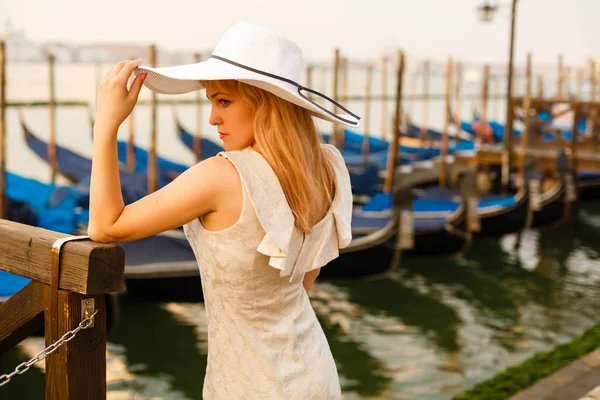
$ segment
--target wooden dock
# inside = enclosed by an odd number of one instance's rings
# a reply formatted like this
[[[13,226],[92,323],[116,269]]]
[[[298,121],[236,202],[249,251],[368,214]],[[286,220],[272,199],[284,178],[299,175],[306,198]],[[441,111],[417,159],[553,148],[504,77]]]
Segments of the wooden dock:
[[[75,237],[0,219],[0,270],[31,278],[30,283],[0,306],[0,355],[11,349],[23,340],[44,327],[47,352],[41,353],[29,364],[23,363],[14,371],[2,371],[5,375],[0,375],[0,384],[10,384],[10,379],[19,379],[19,374],[24,373],[37,361],[46,360],[46,400],[106,399],[106,313],[104,293],[124,291],[124,251],[119,246],[95,243],[85,238]],[[61,346],[54,348],[50,345],[61,342]],[[88,328],[84,325],[85,321],[91,322]]]
[[[560,400],[571,399],[590,400],[600,398],[600,364],[600,349],[599,349],[577,360],[549,376],[541,380],[529,388],[512,397],[511,400],[527,400],[531,399],[544,400]]]
[[[509,130],[505,145],[480,145],[475,152],[461,152],[455,153],[455,163],[464,166],[487,165],[498,165],[521,168],[526,158],[530,157],[536,160],[540,168],[552,170],[556,167],[556,161],[559,155],[564,152],[568,156],[574,171],[600,172],[600,139],[598,135],[600,128],[600,102],[586,101],[568,101],[531,99],[528,106],[523,106],[524,100],[520,98],[513,98],[512,103],[512,117],[515,118],[519,115],[530,115],[530,120],[525,123],[525,129],[518,141]],[[567,115],[572,120],[570,128],[571,140],[565,140],[561,131],[551,126],[552,122]],[[584,118],[587,122],[587,132],[581,132],[577,124]],[[554,140],[542,140],[543,133],[554,133]],[[549,116],[547,120],[542,119],[542,112]]]

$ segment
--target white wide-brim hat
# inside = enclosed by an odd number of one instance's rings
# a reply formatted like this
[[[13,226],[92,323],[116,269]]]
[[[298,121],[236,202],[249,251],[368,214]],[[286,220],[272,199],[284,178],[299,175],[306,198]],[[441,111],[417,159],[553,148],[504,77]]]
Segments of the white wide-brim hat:
[[[207,60],[199,63],[170,67],[156,68],[141,66],[134,71],[136,75],[147,73],[144,85],[153,91],[163,94],[182,94],[202,89],[201,80],[236,80],[268,91],[290,102],[309,110],[316,117],[354,127],[358,127],[360,118],[327,96],[309,88],[303,87],[300,83],[303,67],[303,52],[297,44],[265,28],[244,22],[240,22],[229,28]],[[347,114],[336,114],[308,98],[303,92],[310,93],[323,99],[336,106]]]

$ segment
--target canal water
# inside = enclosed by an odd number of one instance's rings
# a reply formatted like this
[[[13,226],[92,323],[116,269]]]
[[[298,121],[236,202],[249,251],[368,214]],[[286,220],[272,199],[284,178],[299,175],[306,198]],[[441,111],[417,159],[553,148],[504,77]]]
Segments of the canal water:
[[[319,279],[311,294],[311,300],[327,336],[338,367],[345,399],[449,399],[475,384],[541,351],[546,351],[572,339],[600,321],[600,254],[596,246],[600,225],[600,204],[588,203],[583,206],[575,228],[543,228],[492,238],[478,238],[470,250],[461,257],[405,257],[399,268],[384,278],[327,281]],[[155,302],[121,295],[119,322],[109,336],[108,353],[108,399],[200,399],[206,365],[207,331],[205,310],[202,303]],[[44,391],[44,376],[41,369],[34,368],[0,390],[1,399],[42,399]],[[43,338],[30,338],[0,359],[0,371],[4,373],[42,349]]]
[[[477,238],[467,253],[457,257],[403,257],[399,267],[387,276],[374,279],[333,280],[319,279],[311,293],[311,301],[330,344],[339,371],[345,399],[447,399],[541,351],[546,351],[572,339],[600,321],[600,264],[597,240],[600,229],[600,202],[584,203],[575,227],[557,229],[550,227],[490,238]],[[119,321],[109,335],[107,375],[109,399],[200,399],[206,365],[207,341],[206,313],[202,303],[161,302],[124,295],[119,295]],[[46,181],[49,176],[48,167],[27,149],[20,130],[17,109],[8,111],[9,171]],[[60,109],[58,115],[58,142],[85,155],[91,155],[90,129],[86,109]],[[9,100],[45,99],[43,66],[14,66],[9,66]],[[93,67],[63,67],[57,73],[59,97],[66,99],[93,98]],[[17,376],[6,386],[0,389],[0,399],[42,399],[44,395],[43,365],[38,365],[23,375]],[[163,107],[160,111],[158,148],[162,155],[190,163],[193,158],[176,139],[170,107]],[[0,358],[0,374],[11,372],[17,364],[30,358],[43,348],[43,338],[30,338]],[[48,137],[48,112],[46,108],[24,109],[25,118],[39,137]],[[143,148],[148,142],[148,109],[140,106],[136,112],[136,140]],[[192,129],[195,109],[182,105],[177,111]],[[439,126],[443,116],[441,103],[430,109],[430,119]],[[210,127],[204,126],[209,136],[215,136]],[[465,112],[473,105],[463,104]],[[126,126],[120,135],[126,137]]]

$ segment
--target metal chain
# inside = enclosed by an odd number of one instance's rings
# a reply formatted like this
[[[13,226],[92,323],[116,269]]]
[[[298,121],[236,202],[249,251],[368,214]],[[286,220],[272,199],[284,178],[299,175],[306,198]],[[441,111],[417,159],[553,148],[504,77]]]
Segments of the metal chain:
[[[29,370],[32,365],[43,360],[63,344],[73,339],[80,330],[88,328],[93,323],[93,319],[98,312],[96,309],[95,312],[90,316],[86,318],[79,323],[78,327],[71,331],[66,332],[62,337],[35,355],[35,357],[28,361],[18,365],[12,373],[8,374],[0,375],[0,387],[5,385],[10,381],[13,376],[22,374]]]

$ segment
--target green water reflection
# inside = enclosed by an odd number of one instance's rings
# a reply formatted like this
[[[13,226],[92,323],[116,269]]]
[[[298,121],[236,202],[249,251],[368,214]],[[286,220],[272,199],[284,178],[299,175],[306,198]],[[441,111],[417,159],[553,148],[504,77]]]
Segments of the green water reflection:
[[[472,248],[460,257],[404,257],[400,268],[384,278],[357,280],[318,281],[311,295],[311,300],[334,354],[346,399],[447,399],[509,366],[573,338],[600,321],[600,254],[597,249],[597,238],[600,231],[600,204],[585,204],[575,227],[559,229],[539,229],[493,238],[477,238]],[[113,378],[109,383],[109,398],[158,399],[201,399],[207,352],[205,311],[202,304],[162,303],[121,296],[120,301],[120,321],[109,337],[109,367]],[[0,399],[43,398],[44,375],[39,369],[35,368],[0,390]],[[1,374],[33,355],[23,345],[0,357]]]

